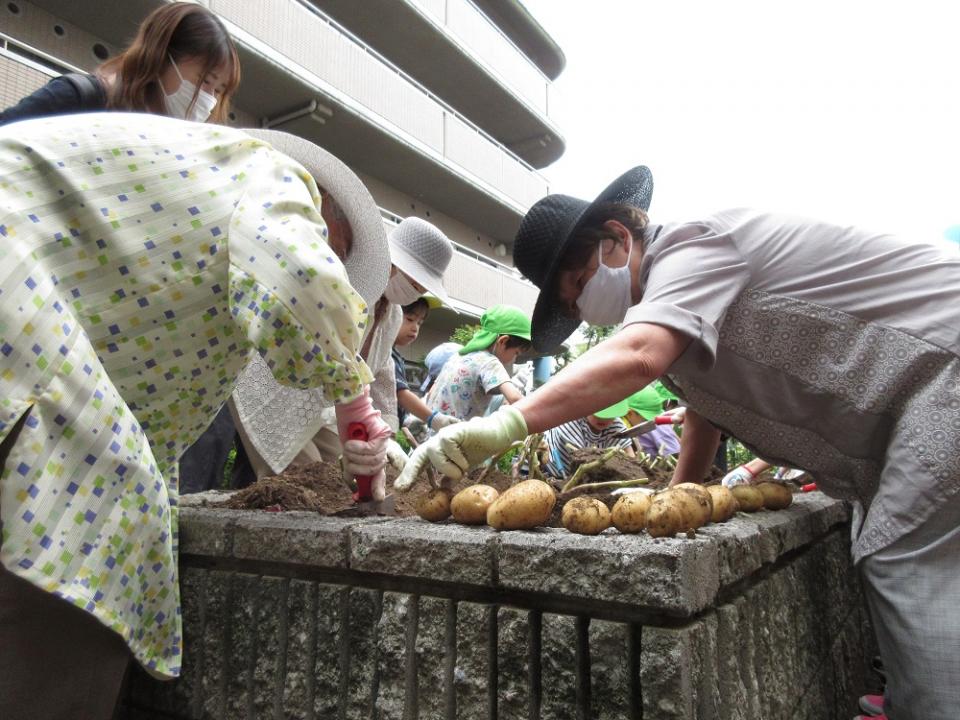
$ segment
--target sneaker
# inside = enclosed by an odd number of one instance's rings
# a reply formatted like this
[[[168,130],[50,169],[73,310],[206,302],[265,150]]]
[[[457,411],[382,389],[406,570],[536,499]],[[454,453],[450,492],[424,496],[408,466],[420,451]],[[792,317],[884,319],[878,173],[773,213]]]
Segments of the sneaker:
[[[860,697],[858,701],[859,708],[869,716],[879,716],[883,714],[883,695],[869,694]]]
[[[887,716],[883,714],[878,715],[859,715],[854,718],[854,720],[888,720]]]

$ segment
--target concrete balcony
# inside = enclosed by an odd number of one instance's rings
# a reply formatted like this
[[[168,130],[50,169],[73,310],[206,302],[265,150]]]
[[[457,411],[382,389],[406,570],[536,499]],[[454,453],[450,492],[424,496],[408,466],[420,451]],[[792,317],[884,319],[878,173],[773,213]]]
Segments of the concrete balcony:
[[[564,142],[552,118],[551,82],[539,67],[477,7],[466,0],[338,0],[309,0],[425,86],[535,167],[543,167],[559,158],[564,150]]]
[[[235,103],[240,109],[267,120],[272,127],[304,136],[328,149],[357,170],[377,178],[411,196],[426,198],[434,208],[510,246],[522,215],[531,204],[548,192],[547,181],[525,162],[319,12],[314,6],[295,0],[209,0],[205,3],[224,20],[239,45],[244,78]],[[158,0],[129,0],[123,3],[74,2],[70,0],[39,0],[33,4],[121,47],[132,35],[139,20],[159,4]]]

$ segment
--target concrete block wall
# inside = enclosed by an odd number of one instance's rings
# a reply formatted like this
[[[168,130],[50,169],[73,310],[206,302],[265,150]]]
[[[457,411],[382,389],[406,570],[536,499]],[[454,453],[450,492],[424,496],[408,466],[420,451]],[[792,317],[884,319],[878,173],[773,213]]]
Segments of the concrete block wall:
[[[856,696],[865,689],[870,640],[856,577],[850,565],[846,508],[821,496],[811,494],[786,511],[739,516],[727,524],[706,528],[693,539],[606,534],[593,538],[573,536],[561,530],[510,533],[409,520],[348,520],[298,513],[268,514],[185,507],[181,515],[182,548],[181,569],[185,643],[183,678],[160,684],[138,670],[131,678],[124,696],[126,718],[223,718],[498,718],[815,719],[853,716]]]

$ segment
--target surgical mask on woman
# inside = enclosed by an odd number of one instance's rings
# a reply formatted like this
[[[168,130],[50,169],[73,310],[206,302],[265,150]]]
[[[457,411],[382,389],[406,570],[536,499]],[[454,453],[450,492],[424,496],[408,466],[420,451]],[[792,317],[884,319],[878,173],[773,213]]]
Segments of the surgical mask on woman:
[[[188,80],[184,79],[175,61],[171,56],[170,60],[180,80],[180,85],[177,90],[169,94],[164,93],[166,111],[172,117],[198,122],[206,122],[218,102],[216,96],[201,89],[197,94],[196,101],[191,109],[191,103],[197,90],[196,85]]]
[[[584,286],[576,302],[582,319],[590,325],[613,325],[622,322],[628,310],[632,305],[632,278],[630,268],[630,260],[633,244],[632,240],[628,240],[629,245],[626,263],[621,267],[614,268],[604,265],[602,258],[602,244],[598,247],[599,265],[597,270]]]
[[[384,294],[388,301],[394,304],[404,306],[412,303],[423,295],[412,283],[403,272],[398,270],[391,276],[386,287]]]

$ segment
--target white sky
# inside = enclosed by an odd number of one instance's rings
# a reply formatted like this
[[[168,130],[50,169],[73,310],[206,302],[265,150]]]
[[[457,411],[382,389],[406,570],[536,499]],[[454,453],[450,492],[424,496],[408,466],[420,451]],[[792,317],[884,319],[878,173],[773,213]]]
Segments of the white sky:
[[[551,182],[551,190],[591,199],[622,171],[638,163],[650,166],[655,182],[651,214],[656,221],[689,219],[721,208],[742,206],[790,212],[909,235],[911,239],[940,242],[945,229],[960,222],[960,4],[952,0],[798,0],[522,0],[564,50],[568,64],[553,88],[554,115],[568,145],[564,157],[543,172]]]

